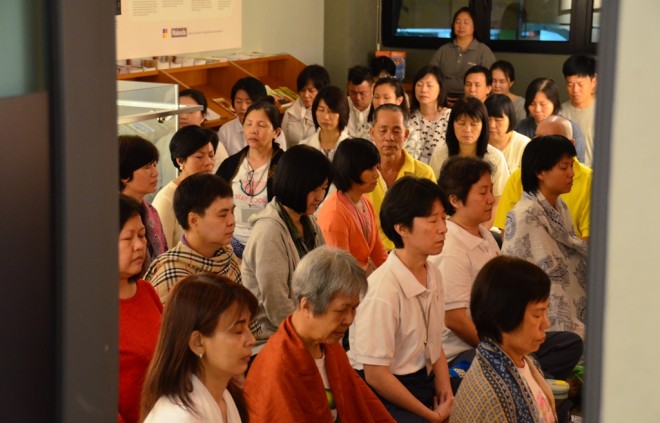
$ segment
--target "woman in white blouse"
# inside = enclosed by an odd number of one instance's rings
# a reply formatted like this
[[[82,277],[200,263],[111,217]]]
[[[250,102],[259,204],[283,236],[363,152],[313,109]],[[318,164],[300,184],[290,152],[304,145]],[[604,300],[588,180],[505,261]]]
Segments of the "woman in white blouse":
[[[319,91],[330,84],[330,78],[326,69],[319,65],[308,65],[299,74],[297,78],[297,90],[300,96],[285,112],[282,121],[282,128],[288,147],[298,144],[302,140],[310,137],[314,134],[316,129],[313,120],[311,108],[314,100]]]
[[[312,107],[312,115],[317,131],[314,135],[302,141],[301,144],[305,144],[317,149],[324,153],[329,160],[332,160],[337,147],[341,141],[349,137],[346,128],[349,117],[349,109],[347,96],[341,89],[335,86],[328,86],[319,91],[314,101]]]
[[[502,152],[505,158],[510,174],[520,167],[523,152],[531,138],[519,133],[514,130],[518,121],[515,114],[515,108],[513,103],[508,96],[501,94],[491,94],[484,103],[488,112],[489,126],[489,144]]]
[[[235,379],[246,372],[255,339],[248,328],[257,308],[257,300],[246,288],[222,276],[207,274],[199,274],[187,277],[175,286],[170,296],[156,350],[144,383],[142,395],[141,417],[145,423],[176,422],[197,423],[208,422],[239,423],[247,420],[247,411],[242,392]]]

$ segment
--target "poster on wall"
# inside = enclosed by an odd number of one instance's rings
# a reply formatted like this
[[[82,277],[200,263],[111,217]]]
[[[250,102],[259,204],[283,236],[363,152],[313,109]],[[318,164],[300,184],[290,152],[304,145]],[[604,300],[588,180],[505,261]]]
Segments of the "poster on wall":
[[[241,11],[241,0],[116,0],[116,19],[117,59],[124,59],[173,55],[185,53],[240,48],[242,26]]]

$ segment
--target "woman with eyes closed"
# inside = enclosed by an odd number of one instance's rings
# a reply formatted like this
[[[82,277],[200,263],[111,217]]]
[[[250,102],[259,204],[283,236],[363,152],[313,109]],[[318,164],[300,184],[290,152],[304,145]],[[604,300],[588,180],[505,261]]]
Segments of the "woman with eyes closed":
[[[528,117],[522,120],[517,126],[516,131],[530,138],[535,136],[537,125],[543,120],[552,115],[558,115],[561,109],[561,103],[558,86],[552,79],[546,78],[537,78],[530,83],[526,90],[525,103],[525,107]],[[585,154],[585,139],[577,124],[569,119],[573,130],[573,138],[575,145],[578,160],[583,163]]]
[[[140,216],[143,212],[141,204],[130,197],[119,194],[119,224],[120,230],[118,238],[119,294],[119,390],[118,421],[122,423],[134,423],[139,420],[140,402],[140,391],[150,361],[154,352],[161,324],[162,306],[154,289],[151,284],[139,278],[146,255],[147,246],[146,231]]]
[[[449,156],[474,156],[487,160],[493,167],[492,177],[493,185],[493,192],[495,199],[492,215],[494,215],[505,185],[510,175],[504,155],[497,149],[489,144],[488,117],[484,104],[479,100],[473,97],[464,97],[457,100],[449,118],[446,143],[437,147],[429,163],[437,178],[442,178],[440,170]],[[483,226],[490,230],[493,218]]]
[[[319,91],[312,105],[312,114],[317,131],[314,135],[300,142],[300,144],[308,145],[322,152],[332,161],[338,145],[344,140],[349,137],[346,127],[348,123],[350,111],[347,97],[341,89],[335,86],[327,86]]]
[[[426,66],[419,70],[415,76],[413,82],[414,94],[412,100],[409,124],[410,134],[405,146],[406,150],[415,158],[425,163],[429,163],[429,159],[437,146],[444,144],[446,136],[448,121],[451,110],[441,106],[440,96],[441,90],[441,73],[439,68],[435,66]]]
[[[380,157],[377,147],[370,141],[359,138],[345,140],[338,148],[333,163],[335,192],[331,193],[321,207],[318,216],[318,221],[328,245],[348,251],[353,255],[368,275],[386,260],[387,254],[379,235],[377,222],[373,206],[366,195],[374,190],[380,176],[378,169]]]
[[[517,132],[514,129],[517,123],[514,106],[509,97],[503,94],[491,94],[484,103],[488,112],[489,126],[489,144],[495,147],[502,152],[506,160],[510,174],[520,167],[523,152],[525,147],[530,140],[528,137]]]
[[[502,60],[497,60],[490,68],[492,79],[492,89],[491,94],[505,94],[512,102],[515,110],[516,122],[522,121],[527,115],[525,109],[525,98],[512,93],[511,90],[515,82],[515,70],[513,66],[510,62]]]
[[[189,176],[198,173],[211,173],[213,169],[215,152],[218,144],[218,138],[216,132],[198,126],[190,125],[177,130],[170,143],[170,155],[172,162],[179,172],[178,177],[162,188],[153,200],[152,204],[159,214],[168,246],[173,246],[178,243],[184,231],[177,222],[173,208],[173,199],[175,191],[180,182]]]
[[[371,108],[368,117],[367,122],[363,123],[360,129],[363,139],[371,140],[370,130],[373,123],[374,110],[384,104],[395,104],[401,106],[408,114],[408,100],[401,80],[393,77],[381,77],[374,84]]]
[[[185,278],[175,286],[169,298],[157,347],[144,384],[142,394],[141,415],[144,423],[167,423],[171,422],[202,423],[210,422],[227,423],[248,422],[247,407],[237,381],[247,370],[251,347],[256,340],[248,328],[257,308],[257,301],[245,287],[222,276],[211,274],[197,274]]]
[[[242,254],[251,232],[250,216],[263,210],[268,202],[273,199],[272,186],[273,177],[278,161],[284,152],[275,141],[281,132],[280,125],[280,115],[273,102],[268,99],[262,99],[251,105],[246,112],[243,125],[244,137],[248,145],[237,153],[225,160],[221,165],[217,173],[232,185],[234,197],[236,224],[232,241],[232,246],[237,257],[242,258]]]

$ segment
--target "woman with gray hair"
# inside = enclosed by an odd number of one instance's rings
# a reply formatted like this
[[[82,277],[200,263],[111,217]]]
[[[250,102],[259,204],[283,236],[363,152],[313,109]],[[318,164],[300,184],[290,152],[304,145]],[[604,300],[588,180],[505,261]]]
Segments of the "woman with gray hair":
[[[295,311],[282,322],[278,329],[258,355],[249,371],[245,385],[245,394],[251,422],[280,421],[303,421],[326,422],[344,421],[375,422],[390,422],[394,421],[372,391],[351,367],[341,344],[342,339],[352,322],[361,297],[366,293],[368,287],[364,271],[350,254],[342,250],[326,247],[320,247],[305,255],[297,267],[292,278],[291,287],[296,305]]]

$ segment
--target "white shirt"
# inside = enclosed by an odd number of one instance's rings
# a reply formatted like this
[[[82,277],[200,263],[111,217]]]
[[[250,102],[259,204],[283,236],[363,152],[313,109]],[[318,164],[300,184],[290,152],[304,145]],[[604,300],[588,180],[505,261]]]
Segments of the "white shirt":
[[[350,97],[348,97],[349,109],[349,120],[346,128],[345,129],[348,133],[350,137],[361,137],[363,124],[367,123],[370,107],[368,107],[363,111],[359,111],[354,105]]]
[[[487,151],[483,158],[493,164],[493,174],[491,175],[493,184],[493,194],[496,196],[501,196],[510,174],[505,158],[501,151],[489,144],[487,147]],[[430,160],[429,165],[434,171],[436,178],[439,178],[441,168],[444,163],[449,157],[448,148],[446,144],[439,144],[433,153]]]
[[[333,149],[326,153],[321,147],[319,135],[321,130],[319,129],[310,137],[301,141],[300,144],[308,145],[324,153],[331,162],[337,149],[337,148],[341,142],[349,137],[346,127],[340,134],[339,138]]]
[[[180,240],[184,232],[183,228],[179,224],[176,218],[173,208],[173,199],[177,186],[173,181],[171,181],[159,191],[153,200],[152,205],[158,212],[166,239],[168,247],[171,248],[175,246]]]
[[[145,419],[143,423],[169,423],[173,422],[182,423],[208,423],[212,422],[225,423],[240,423],[241,419],[235,403],[231,395],[228,390],[224,391],[223,396],[227,409],[227,422],[224,422],[220,408],[204,384],[193,374],[192,379],[193,391],[189,394],[194,407],[198,414],[194,414],[189,411],[165,396],[159,398],[154,406]]]
[[[225,148],[229,156],[234,155],[248,145],[244,137],[242,124],[239,118],[236,118],[221,126],[218,132],[219,141]],[[280,135],[275,140],[280,146],[282,150],[286,150],[286,141],[283,132],[280,132]],[[220,163],[216,159],[216,165],[213,169],[217,169],[219,167]]]
[[[282,122],[282,130],[286,139],[287,146],[290,147],[299,143],[304,139],[308,138],[314,134],[316,130],[313,120],[311,108],[305,108],[301,99],[297,99],[285,112]]]
[[[234,213],[236,222],[233,236],[243,245],[247,243],[252,226],[249,222],[249,217],[263,210],[268,202],[267,183],[270,160],[252,172],[251,179],[247,176],[252,170],[246,157],[242,162],[239,167],[237,174],[231,182],[235,208]]]
[[[322,379],[325,391],[328,398],[329,408],[331,403],[335,404],[334,408],[330,408],[331,414],[332,414],[333,422],[337,420],[337,415],[338,413],[327,375],[326,367],[325,362],[325,355],[321,359],[314,359],[319,372]]]
[[[528,361],[524,361],[524,366],[522,368],[515,366],[519,373],[526,382],[536,404],[542,422],[548,423],[552,423],[556,421],[552,407],[545,393],[531,373],[530,365]]]
[[[497,243],[491,233],[483,227],[479,227],[481,237],[476,237],[452,221],[448,219],[445,245],[441,254],[429,257],[429,261],[433,263],[439,270],[445,285],[445,311],[466,308],[466,314],[470,317],[469,305],[472,286],[478,273],[485,264],[500,253]],[[448,362],[461,352],[474,348],[462,340],[451,329],[445,328],[442,337],[443,346]]]
[[[521,166],[521,161],[524,150],[531,138],[512,130],[513,133],[508,145],[501,151],[505,158],[508,167],[509,173],[512,173]]]
[[[416,372],[423,368],[429,368],[440,357],[442,350],[441,334],[444,323],[444,297],[442,280],[438,269],[429,262],[427,266],[427,287],[423,286],[400,260],[394,250],[389,255],[387,260],[368,277],[369,289],[358,308],[355,319],[349,330],[349,337],[351,349],[348,354],[352,366],[358,370],[363,370],[363,364],[387,366],[393,375],[404,375]],[[423,346],[428,333],[428,351]]]

